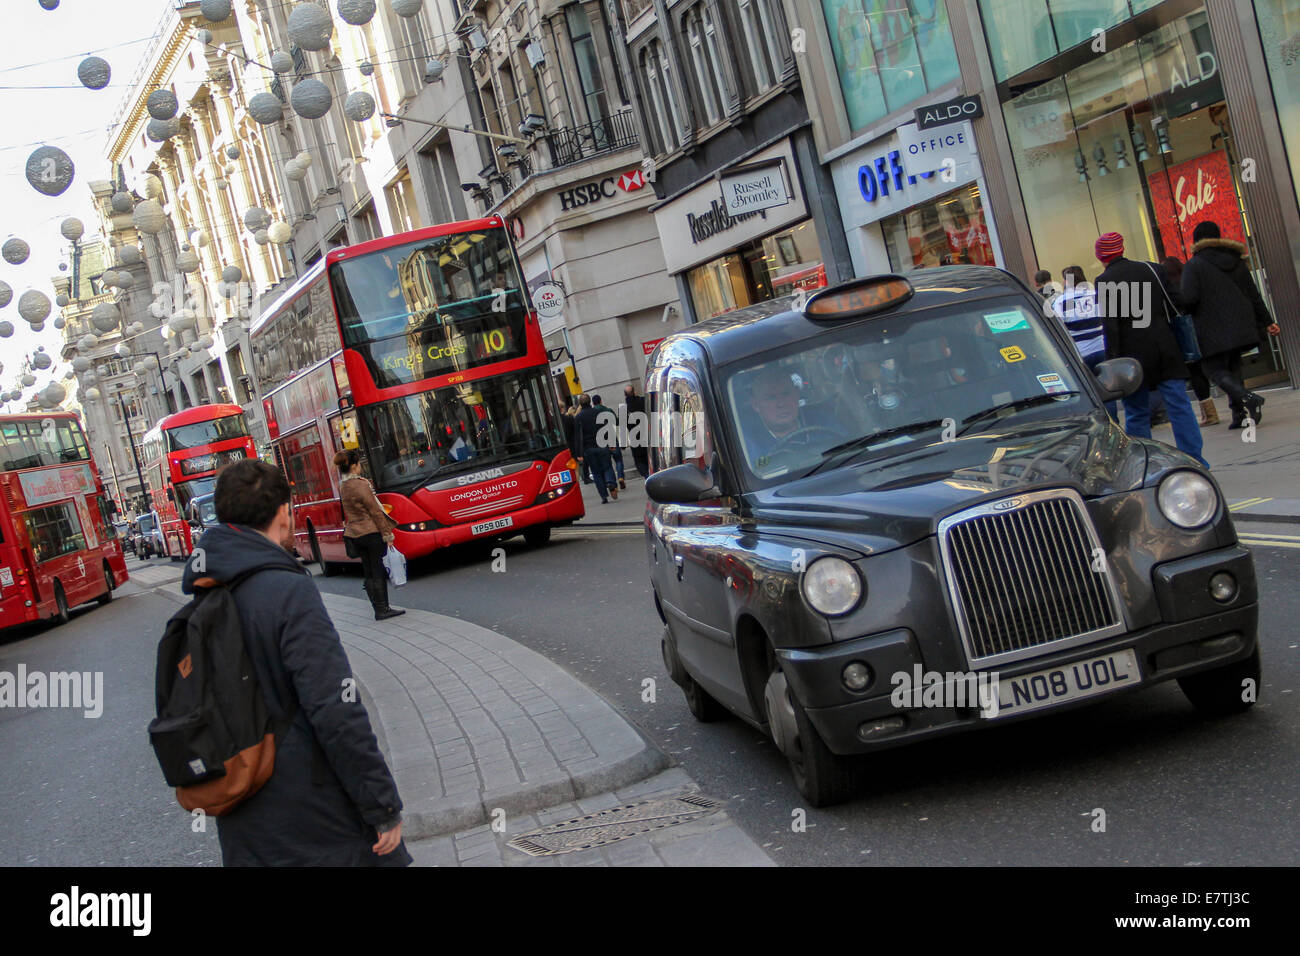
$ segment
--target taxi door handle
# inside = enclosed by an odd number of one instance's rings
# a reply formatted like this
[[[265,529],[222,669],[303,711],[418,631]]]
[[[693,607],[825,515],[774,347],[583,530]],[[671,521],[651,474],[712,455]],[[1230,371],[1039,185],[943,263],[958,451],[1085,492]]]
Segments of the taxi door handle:
[[[674,561],[677,571],[677,580],[682,580],[684,569],[684,556],[677,554],[679,555],[674,555]]]

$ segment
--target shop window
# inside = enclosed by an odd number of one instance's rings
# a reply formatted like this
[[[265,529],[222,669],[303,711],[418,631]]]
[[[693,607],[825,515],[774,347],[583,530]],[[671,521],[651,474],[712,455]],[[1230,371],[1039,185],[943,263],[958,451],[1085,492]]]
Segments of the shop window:
[[[1290,164],[1293,187],[1300,182],[1300,71],[1296,65],[1300,58],[1300,6],[1293,0],[1256,0],[1255,7],[1263,49],[1272,86],[1278,120],[1287,148]]]
[[[673,92],[668,63],[660,40],[654,39],[640,53],[641,70],[646,82],[652,104],[653,114],[650,125],[652,134],[656,140],[654,147],[657,155],[673,152],[679,144],[677,133],[680,126],[676,102]]]
[[[701,320],[757,303],[794,294],[796,290],[821,288],[828,283],[815,230],[810,220],[791,228],[751,242],[728,254],[691,270],[687,276],[696,315]]]
[[[925,94],[959,78],[959,70],[944,0],[922,0],[905,4],[887,0],[821,0],[850,126],[858,130],[905,106]]]
[[[991,241],[983,210],[978,186],[972,184],[883,220],[881,224],[892,271],[904,273],[913,269],[966,264],[996,266]]]

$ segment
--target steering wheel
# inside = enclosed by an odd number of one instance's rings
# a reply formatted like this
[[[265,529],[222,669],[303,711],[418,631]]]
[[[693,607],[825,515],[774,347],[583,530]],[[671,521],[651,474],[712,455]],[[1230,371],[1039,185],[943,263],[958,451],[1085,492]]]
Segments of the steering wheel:
[[[826,432],[842,439],[842,432],[829,427],[817,425],[810,425],[801,427],[781,438],[774,447],[766,453],[769,457],[781,451],[796,438],[806,433],[819,432]]]

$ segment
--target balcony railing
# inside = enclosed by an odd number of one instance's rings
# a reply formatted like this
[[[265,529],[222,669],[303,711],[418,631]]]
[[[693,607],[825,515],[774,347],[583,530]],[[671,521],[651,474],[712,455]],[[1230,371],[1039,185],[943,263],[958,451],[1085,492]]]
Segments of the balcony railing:
[[[601,154],[636,146],[639,140],[631,112],[626,110],[576,128],[555,130],[544,135],[549,147],[552,169],[577,163]]]

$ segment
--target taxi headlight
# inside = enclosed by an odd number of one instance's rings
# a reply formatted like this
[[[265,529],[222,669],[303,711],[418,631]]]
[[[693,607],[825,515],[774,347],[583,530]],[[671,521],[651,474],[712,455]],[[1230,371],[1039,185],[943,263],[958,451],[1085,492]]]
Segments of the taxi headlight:
[[[864,588],[862,579],[855,567],[850,562],[838,557],[831,556],[818,559],[808,566],[802,578],[802,590],[805,598],[813,609],[826,616],[836,616],[846,614],[857,606],[863,594]]]
[[[1213,518],[1218,506],[1218,498],[1213,483],[1196,472],[1181,470],[1168,475],[1160,484],[1157,493],[1157,500],[1161,511],[1168,520],[1179,527],[1190,529],[1203,526]]]

